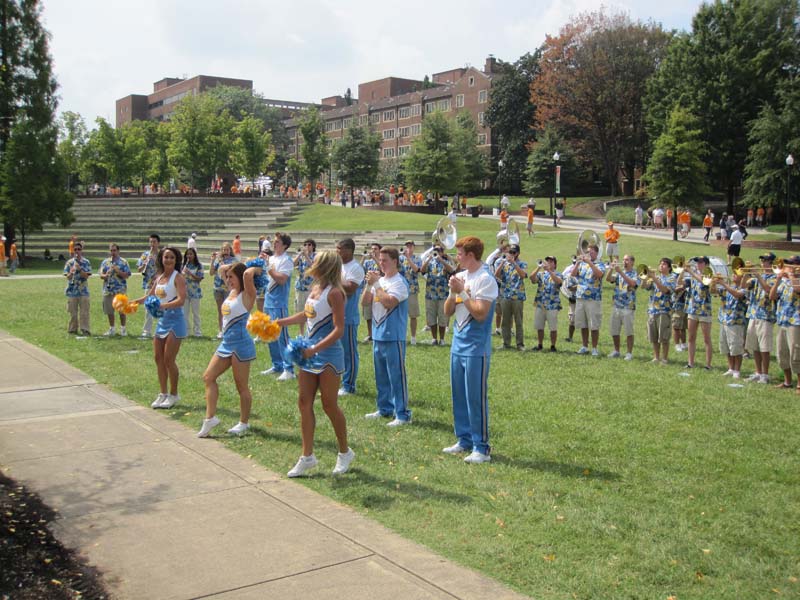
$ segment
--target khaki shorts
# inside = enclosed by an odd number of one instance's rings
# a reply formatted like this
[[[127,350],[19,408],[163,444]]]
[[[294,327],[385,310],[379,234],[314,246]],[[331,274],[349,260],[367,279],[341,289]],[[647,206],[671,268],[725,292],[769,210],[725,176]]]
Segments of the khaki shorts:
[[[437,326],[446,327],[448,323],[445,315],[444,306],[446,299],[437,300],[425,299],[426,311],[426,324],[429,326]]]
[[[538,306],[535,308],[534,323],[534,330],[543,330],[546,322],[549,331],[557,331],[557,323],[559,310],[556,309],[546,310]]]
[[[112,304],[113,302],[114,295],[103,295],[102,308],[104,315],[111,315],[116,314]]]
[[[671,325],[673,329],[682,330],[687,329],[688,323],[688,319],[686,313],[682,311],[681,312],[673,311],[671,318]]]
[[[774,346],[774,323],[758,319],[751,319],[748,324],[745,346],[749,353],[755,352],[772,353]]]
[[[724,355],[739,356],[743,354],[744,350],[744,325],[730,325],[720,324],[719,347],[720,353]]]
[[[366,305],[362,305],[362,315],[365,320],[371,320],[372,318],[372,304],[370,303]]]
[[[610,326],[612,336],[619,336],[624,325],[626,337],[634,336],[634,320],[635,314],[634,310],[614,308],[612,311]]]
[[[592,331],[599,330],[602,324],[602,302],[598,300],[593,300],[577,299],[575,313],[575,328],[580,329],[587,328]]]
[[[303,291],[299,290],[295,290],[295,297],[294,302],[295,312],[301,312],[305,310],[306,301],[310,292],[309,290]]]
[[[691,320],[695,321],[699,323],[712,323],[713,320],[711,316],[705,316],[689,315],[688,317],[687,315],[687,320]]]
[[[606,255],[609,256],[619,256],[618,249],[618,244],[616,243],[606,243]]]
[[[417,292],[417,294],[410,294],[407,301],[408,313],[408,318],[418,318],[420,315],[419,297]]]
[[[789,369],[796,374],[800,373],[800,327],[796,326],[778,327],[778,329],[776,345],[779,365],[781,369],[785,370]]]
[[[663,313],[662,314],[652,315],[648,315],[648,338],[651,343],[666,344],[670,343],[671,323],[671,319],[669,314]]]
[[[569,300],[568,303],[569,304],[568,309],[568,318],[570,325],[574,326],[575,318],[575,314],[576,300]]]

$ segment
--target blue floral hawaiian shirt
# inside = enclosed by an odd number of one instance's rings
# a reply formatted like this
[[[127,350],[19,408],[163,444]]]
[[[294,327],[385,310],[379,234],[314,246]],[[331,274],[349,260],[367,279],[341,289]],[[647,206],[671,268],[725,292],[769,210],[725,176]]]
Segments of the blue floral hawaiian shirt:
[[[66,262],[63,272],[67,277],[67,286],[65,290],[66,297],[74,297],[89,296],[88,277],[80,277],[79,273],[91,274],[91,265],[89,260],[85,258],[78,259],[72,258]],[[70,273],[73,271],[74,266],[74,273]]]
[[[790,281],[784,278],[779,285],[778,289],[777,312],[777,324],[782,327],[793,326],[800,326],[800,296],[794,293],[792,285]]]
[[[120,293],[126,293],[127,289],[127,279],[114,272],[107,277],[103,283],[103,296],[114,295]],[[110,257],[103,260],[100,266],[99,273],[104,275],[111,269],[112,265],[116,266],[121,273],[131,275],[130,268],[126,260],[120,257],[112,260]]]
[[[184,278],[186,279],[187,297],[190,299],[198,299],[202,298],[202,294],[201,281],[204,277],[204,272],[202,264],[198,263],[197,265],[192,265],[188,264],[184,266],[185,270],[196,277],[199,277],[199,280],[195,280],[189,277]]]
[[[500,298],[507,300],[517,300],[526,301],[525,282],[525,278],[521,277],[517,271],[516,267],[509,261],[504,261],[502,265],[498,280],[500,289]],[[521,270],[527,272],[527,263],[523,261],[518,261],[517,264]]]
[[[560,290],[560,286],[554,282],[553,275],[562,278],[562,274],[556,270],[552,273],[547,271],[541,270],[536,274],[537,290],[534,300],[534,305],[545,310],[561,310]]]
[[[613,276],[614,285],[613,300],[613,307],[620,309],[636,310],[636,292],[641,282],[639,276],[635,270],[624,272],[626,276],[635,281],[635,286],[631,290],[625,282],[621,275],[617,273]]]
[[[775,303],[769,299],[769,292],[764,290],[755,277],[747,281],[746,287],[750,291],[749,298],[749,304],[747,308],[746,315],[747,319],[755,319],[774,323],[776,319]],[[761,276],[769,288],[771,288],[776,278],[775,273],[772,273]]]
[[[666,276],[660,274],[656,276],[662,285],[669,289],[665,292],[660,291],[654,283],[650,292],[648,306],[648,315],[670,314],[673,308],[673,300],[674,290],[676,286],[677,276],[672,273]]]
[[[593,275],[593,271],[587,263],[582,262],[578,262],[573,270],[572,275],[576,277],[577,281],[576,299],[583,300],[602,300],[602,287],[603,277],[608,267],[607,265],[601,262],[594,263],[600,270],[602,274],[600,278],[595,279]]]

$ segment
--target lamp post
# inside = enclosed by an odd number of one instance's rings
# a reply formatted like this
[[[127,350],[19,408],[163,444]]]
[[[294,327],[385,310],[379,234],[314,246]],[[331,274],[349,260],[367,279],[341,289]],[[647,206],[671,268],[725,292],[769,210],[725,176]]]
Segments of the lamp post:
[[[792,168],[794,164],[794,158],[790,153],[785,160],[787,167],[787,179],[786,202],[786,214],[787,234],[786,241],[790,242],[792,241],[791,222],[791,184]]]
[[[553,194],[551,200],[551,214],[553,218],[553,227],[557,228],[557,217],[555,209],[555,205],[557,201],[557,197],[559,185],[558,184],[559,168],[558,163],[560,159],[560,154],[556,151],[553,156],[554,167],[553,180]]]
[[[500,182],[501,175],[501,171],[504,165],[503,161],[502,159],[498,161],[498,175],[497,179],[498,187],[498,214],[501,210],[501,202],[502,198]]]

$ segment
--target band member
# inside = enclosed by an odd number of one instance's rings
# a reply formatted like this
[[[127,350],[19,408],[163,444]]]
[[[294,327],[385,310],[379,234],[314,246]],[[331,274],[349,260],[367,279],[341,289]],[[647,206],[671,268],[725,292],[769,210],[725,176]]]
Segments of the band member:
[[[81,335],[88,336],[90,332],[89,294],[88,279],[91,275],[91,265],[88,259],[84,258],[82,252],[83,248],[82,243],[75,241],[73,247],[73,256],[67,260],[62,273],[67,279],[67,286],[64,293],[67,298],[67,310],[70,316],[68,328],[68,333],[76,334],[80,331]]]
[[[562,274],[557,271],[557,259],[553,256],[547,256],[537,269],[530,276],[531,281],[537,283],[537,290],[534,300],[535,309],[534,326],[537,332],[537,345],[532,350],[539,351],[543,350],[544,326],[546,321],[550,335],[550,351],[555,353],[557,340],[558,313],[561,309],[560,288],[563,283]]]
[[[365,254],[362,260],[362,267],[365,273],[373,272],[381,275],[379,264],[379,253],[382,245],[373,242],[370,247],[369,253]],[[370,306],[362,305],[362,311],[367,327],[367,335],[363,341],[368,342],[372,342],[372,307],[370,303]]]
[[[506,253],[505,258],[496,262],[495,276],[499,284],[499,293],[502,318],[501,326],[504,348],[511,348],[511,330],[513,319],[516,338],[516,350],[524,350],[523,310],[526,297],[524,282],[527,278],[527,263],[519,259],[520,249],[519,245],[511,245]]]
[[[684,274],[688,279],[687,293],[688,297],[686,309],[688,324],[688,362],[685,368],[694,368],[697,334],[698,327],[702,330],[705,348],[705,369],[710,371],[712,358],[711,329],[711,291],[709,285],[703,281],[703,271],[709,264],[709,259],[704,256],[695,258],[696,270],[688,267],[684,270]]]
[[[659,272],[643,284],[643,288],[651,291],[648,304],[648,338],[653,348],[653,358],[651,362],[656,363],[667,364],[668,360],[672,306],[677,277],[672,271],[672,261],[668,258],[662,258],[658,265]]]
[[[116,294],[127,294],[127,280],[131,274],[130,268],[126,260],[120,257],[119,246],[115,243],[111,243],[109,247],[110,257],[103,260],[100,267],[100,277],[103,281],[103,312],[108,316],[109,328],[105,336],[115,336],[115,311],[113,305],[113,299]],[[120,336],[126,336],[127,314],[120,312]]]
[[[265,300],[265,311],[274,320],[287,317],[288,313],[289,293],[293,264],[287,252],[291,244],[291,237],[284,233],[276,233],[273,242],[273,255],[269,257],[267,275],[269,280]],[[289,339],[288,330],[282,327],[279,339],[268,345],[272,366],[261,374],[279,374],[277,380],[284,381],[295,378],[293,364],[285,354]]]
[[[770,291],[770,299],[777,301],[777,320],[778,326],[777,347],[779,364],[784,373],[784,381],[776,387],[783,388],[792,388],[793,374],[800,374],[800,282],[797,278],[798,268],[800,264],[800,256],[792,256],[784,260],[784,268],[776,279]],[[800,394],[800,376],[795,393]]]
[[[373,355],[377,396],[377,410],[364,416],[369,419],[394,416],[393,420],[386,424],[390,427],[398,427],[411,423],[411,412],[408,408],[408,395],[405,363],[408,310],[407,306],[408,286],[404,278],[399,272],[399,254],[396,248],[385,247],[380,250],[379,259],[379,266],[383,276],[371,271],[366,274],[366,284],[362,297],[362,304],[373,303]]]
[[[589,336],[591,331],[591,356],[600,356],[597,346],[599,341],[599,332],[602,322],[602,284],[603,278],[608,266],[601,262],[595,262],[599,253],[599,247],[591,244],[588,248],[588,254],[579,257],[573,273],[577,280],[575,328],[581,329],[582,345],[577,354],[589,354]]]
[[[449,455],[471,452],[464,460],[468,463],[485,463],[491,460],[489,438],[488,413],[488,392],[487,381],[490,367],[491,347],[491,317],[498,293],[496,280],[480,260],[483,253],[483,243],[478,237],[468,236],[456,241],[457,260],[462,270],[449,279],[449,295],[445,304],[445,311],[448,316],[455,315],[450,367],[451,389],[456,443],[442,450]]]
[[[202,298],[202,292],[201,283],[204,278],[203,266],[200,262],[197,255],[196,247],[190,247],[184,253],[184,264],[182,273],[186,281],[187,289],[187,298],[184,306],[186,322],[188,331],[190,323],[190,315],[194,337],[201,337],[200,302]]]
[[[573,257],[572,262],[566,267],[562,273],[562,284],[561,291],[568,301],[568,336],[565,341],[572,343],[575,330],[575,316],[576,298],[575,293],[577,289],[577,280],[573,274],[577,264],[577,258]]]
[[[626,334],[626,353],[624,359],[630,361],[633,357],[632,353],[634,342],[634,324],[636,305],[636,292],[640,283],[640,279],[634,267],[635,260],[633,255],[624,255],[622,267],[614,260],[606,277],[608,282],[614,284],[613,306],[610,326],[614,349],[608,356],[612,358],[620,357],[620,334],[623,326]]]
[[[731,376],[735,379],[740,378],[742,358],[744,351],[744,334],[745,312],[747,306],[745,289],[741,287],[742,281],[742,275],[734,273],[730,284],[723,279],[719,279],[715,281],[722,303],[718,312],[718,321],[720,325],[719,345],[720,353],[727,357],[728,369],[723,375]]]
[[[414,253],[415,243],[412,239],[405,242],[403,252],[400,257],[401,263],[401,271],[406,279],[409,287],[408,310],[410,333],[410,341],[411,345],[416,345],[416,336],[418,321],[420,315],[419,296],[419,274],[421,270],[422,262],[420,258]]]
[[[771,355],[774,343],[774,327],[776,320],[775,302],[770,298],[771,289],[778,278],[771,269],[776,255],[770,252],[759,257],[763,273],[757,271],[745,282],[744,287],[751,292],[745,317],[748,321],[745,342],[745,349],[754,357],[755,371],[747,380],[765,384],[769,382],[769,371]]]
[[[310,267],[314,260],[316,252],[316,242],[312,239],[305,239],[302,249],[298,252],[293,261],[293,265],[298,270],[297,279],[295,285],[295,312],[303,312],[313,278],[307,275],[306,271]],[[300,334],[303,335],[303,326],[301,323],[300,328]]]
[[[686,311],[686,304],[687,298],[686,291],[687,287],[685,278],[682,275],[676,279],[676,284],[672,299],[672,310],[671,321],[674,343],[676,352],[682,352],[688,349],[686,341],[686,333],[688,325],[688,321]]]
[[[235,264],[236,260],[231,246],[228,242],[224,242],[221,247],[219,252],[212,252],[211,257],[209,275],[214,277],[213,284],[213,293],[217,309],[218,331],[217,338],[222,340],[222,323],[223,317],[222,310],[222,306],[229,292],[223,279],[219,272],[222,265]]]
[[[435,247],[433,252],[428,254],[421,266],[421,271],[426,277],[425,303],[426,307],[426,321],[431,332],[433,345],[444,344],[444,337],[448,322],[448,318],[444,310],[444,304],[448,294],[448,278],[456,269],[455,265],[446,253],[444,247],[440,245]]]
[[[137,262],[137,271],[142,274],[142,288],[146,293],[152,286],[152,282],[156,272],[156,258],[160,251],[160,239],[159,235],[154,233],[149,236],[149,249],[142,254]],[[145,311],[145,320],[141,337],[146,338],[150,337],[152,333],[153,317],[149,312]]]
[[[344,371],[338,395],[343,396],[355,393],[359,366],[359,355],[357,343],[358,329],[360,321],[359,302],[364,281],[365,273],[361,265],[353,257],[355,249],[355,242],[350,238],[346,238],[337,242],[336,249],[342,260],[342,284],[346,297],[344,331],[342,342],[344,353]]]
[[[496,261],[502,258],[509,248],[507,231],[503,230],[496,235],[497,246],[485,259],[484,264],[491,274],[494,275],[496,267]],[[495,335],[501,335],[501,326],[502,314],[499,309],[499,306],[496,306],[495,323]]]

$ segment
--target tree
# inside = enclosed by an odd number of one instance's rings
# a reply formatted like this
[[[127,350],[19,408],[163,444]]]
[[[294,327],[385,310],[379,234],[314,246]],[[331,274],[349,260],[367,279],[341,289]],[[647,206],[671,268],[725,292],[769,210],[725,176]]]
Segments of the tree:
[[[453,191],[471,192],[480,188],[487,177],[489,172],[487,155],[479,149],[477,126],[470,113],[462,110],[451,123],[454,151],[460,156],[463,163],[462,176],[461,180]]]
[[[429,190],[439,194],[455,192],[463,180],[465,167],[463,159],[456,150],[454,143],[453,130],[449,121],[440,113],[435,113],[424,120],[421,134],[414,142],[404,162],[403,170],[409,187]]]
[[[144,191],[144,187],[148,181],[148,176],[153,160],[153,147],[156,123],[151,121],[134,120],[117,129],[117,133],[121,147],[121,155],[125,166],[123,170],[125,178],[121,183],[131,183],[140,190],[141,195]]]
[[[676,214],[680,207],[700,209],[702,205],[703,196],[709,192],[706,177],[706,164],[704,159],[708,151],[703,140],[698,118],[682,107],[676,106],[670,114],[664,131],[655,143],[654,150],[647,169],[648,188],[651,194],[658,199],[660,205],[672,207]],[[674,219],[673,240],[678,240],[677,219]]]
[[[263,123],[255,117],[246,117],[236,125],[231,159],[231,163],[236,171],[245,175],[253,182],[251,193],[255,196],[255,182],[257,177],[266,170],[274,159],[274,152],[271,145],[271,135],[263,130]]]
[[[351,106],[353,102],[351,89],[348,87],[344,95],[344,99],[345,103],[347,106]]]
[[[676,102],[684,105],[699,117],[703,139],[708,146],[709,174],[715,187],[727,192],[728,212],[732,214],[736,189],[743,177],[749,144],[747,124],[756,118],[764,104],[776,105],[775,96],[779,83],[790,79],[792,70],[798,68],[800,52],[800,17],[797,0],[737,0],[702,4],[693,20],[691,33],[675,38],[666,57],[649,86],[646,103],[651,131],[656,134],[667,113]]]
[[[602,13],[591,13],[578,16],[562,28],[558,37],[547,36],[540,62],[540,74],[532,82],[532,101],[536,106],[536,119],[538,123],[553,122],[581,154],[582,162],[595,161],[602,165],[609,182],[611,196],[621,192],[617,179],[618,169],[623,164],[623,175],[632,181],[634,168],[645,165],[647,142],[641,106],[647,80],[655,70],[670,38],[658,25],[633,22],[626,16],[619,14],[609,16]]]
[[[521,189],[521,183],[526,166],[529,145],[535,140],[535,120],[536,108],[531,99],[531,84],[538,75],[541,49],[537,49],[533,54],[527,53],[514,63],[499,63],[500,74],[493,83],[486,119],[496,139],[497,154],[496,158],[503,161],[502,173],[504,188],[512,191]]]
[[[405,179],[402,168],[402,160],[397,158],[389,158],[379,161],[378,173],[375,181],[375,185],[380,188],[388,190],[391,185],[405,185]]]
[[[235,86],[228,86],[218,85],[204,92],[222,102],[219,108],[220,113],[226,109],[234,120],[239,121],[249,115],[262,121],[264,130],[271,134],[273,144],[279,153],[284,153],[289,140],[284,124],[284,118],[280,108],[268,106],[262,95],[247,89]]]
[[[300,153],[303,163],[303,174],[312,184],[316,181],[321,173],[329,167],[329,152],[327,138],[325,134],[325,125],[319,111],[316,107],[310,107],[304,111],[299,120],[298,128],[302,138]]]
[[[57,83],[53,74],[47,33],[40,24],[41,8],[38,0],[0,0],[0,215],[4,222],[4,233],[9,243],[15,236],[15,229],[20,227],[23,237],[23,258],[25,233],[41,228],[45,221],[54,220],[66,226],[71,220],[72,195],[67,192],[63,164],[57,156],[57,129],[55,121]]]
[[[347,185],[351,187],[351,195],[353,187],[370,187],[375,180],[378,172],[380,137],[365,126],[355,126],[349,128],[341,141],[334,146],[332,161],[339,174],[339,178]]]
[[[59,133],[59,139],[57,149],[60,159],[67,173],[66,190],[72,192],[74,185],[80,180],[81,159],[88,137],[88,133],[85,122],[80,114],[70,111],[65,111],[61,116],[58,123]]]
[[[197,96],[187,96],[179,103],[170,120],[171,136],[168,152],[169,160],[176,168],[183,169],[188,175],[192,191],[195,187],[195,180],[199,175],[206,185],[215,173],[228,165],[232,140],[233,120],[226,109],[221,109],[221,101],[205,93]]]
[[[99,181],[104,184],[122,185],[127,176],[128,166],[125,160],[121,134],[116,130],[103,117],[97,117],[96,122],[97,128],[90,133],[86,149],[86,155],[85,159],[87,163],[84,168],[85,174],[95,173],[100,176]]]
[[[527,159],[523,189],[528,195],[550,197],[554,192],[554,164],[553,155],[558,152],[562,175],[561,182],[561,195],[566,196],[572,195],[576,183],[580,178],[574,151],[558,133],[553,125],[549,124],[544,129],[535,143]]]

